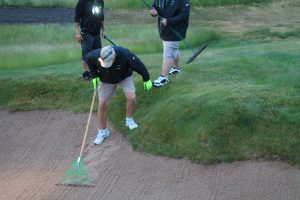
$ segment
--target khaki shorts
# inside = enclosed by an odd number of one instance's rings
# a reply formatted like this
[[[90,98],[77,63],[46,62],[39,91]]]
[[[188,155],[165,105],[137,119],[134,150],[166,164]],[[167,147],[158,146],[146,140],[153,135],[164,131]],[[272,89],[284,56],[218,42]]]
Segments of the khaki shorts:
[[[135,93],[135,88],[134,83],[133,76],[130,76],[116,84],[102,83],[98,87],[98,89],[99,101],[106,102],[116,95],[117,87],[118,86],[120,86],[125,94],[128,93]]]
[[[179,47],[179,42],[177,41],[163,41],[163,58],[166,60],[172,60],[176,59],[180,56]]]

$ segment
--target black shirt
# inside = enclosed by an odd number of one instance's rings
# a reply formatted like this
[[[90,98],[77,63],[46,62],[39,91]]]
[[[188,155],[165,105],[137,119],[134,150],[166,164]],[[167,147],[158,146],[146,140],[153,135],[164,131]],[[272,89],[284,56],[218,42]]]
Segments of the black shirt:
[[[104,4],[103,0],[79,0],[76,6],[74,21],[80,23],[80,27],[82,32],[84,33],[86,32],[94,36],[100,34],[101,25],[104,20]]]
[[[134,71],[142,76],[144,82],[150,80],[150,76],[144,64],[140,60],[140,59],[127,49],[122,47],[114,46],[114,49],[116,53],[116,57],[115,60],[110,68],[105,68],[101,66],[99,61],[101,49],[97,49],[92,51],[88,54],[88,61],[87,61],[90,71],[92,78],[100,77],[101,82],[115,84],[119,82],[132,75]]]

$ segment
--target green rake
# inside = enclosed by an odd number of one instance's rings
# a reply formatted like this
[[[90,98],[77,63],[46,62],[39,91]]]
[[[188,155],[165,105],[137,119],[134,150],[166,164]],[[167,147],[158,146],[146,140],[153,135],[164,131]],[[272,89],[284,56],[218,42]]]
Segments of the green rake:
[[[64,174],[60,179],[58,184],[56,185],[62,185],[81,186],[85,186],[89,187],[90,186],[94,186],[89,176],[89,174],[85,166],[82,156],[86,140],[88,130],[93,109],[96,95],[96,88],[94,91],[92,103],[90,109],[88,120],[85,131],[84,136],[84,138],[81,147],[80,154],[78,158]]]

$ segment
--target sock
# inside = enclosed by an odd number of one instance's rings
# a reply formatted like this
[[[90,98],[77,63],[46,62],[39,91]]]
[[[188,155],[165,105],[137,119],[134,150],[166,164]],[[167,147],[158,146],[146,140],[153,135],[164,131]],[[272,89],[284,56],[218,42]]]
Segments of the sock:
[[[102,131],[107,131],[107,128],[103,129],[98,129],[98,133],[100,133]]]

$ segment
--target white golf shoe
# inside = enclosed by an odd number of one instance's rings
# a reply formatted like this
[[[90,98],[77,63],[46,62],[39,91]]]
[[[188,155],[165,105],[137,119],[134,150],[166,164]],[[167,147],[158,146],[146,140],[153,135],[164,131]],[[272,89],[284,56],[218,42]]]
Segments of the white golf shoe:
[[[181,73],[181,69],[179,68],[172,67],[169,71],[169,74],[180,74]]]
[[[134,120],[132,119],[134,118],[127,118],[126,116],[125,124],[130,130],[134,129],[138,127],[138,123],[137,125]]]
[[[96,145],[102,144],[107,137],[109,137],[110,133],[108,129],[103,129],[105,130],[98,130],[98,132],[95,140],[94,143]]]
[[[154,88],[155,87],[160,87],[168,83],[169,81],[168,77],[166,77],[162,75],[160,75],[157,79],[153,81]]]

